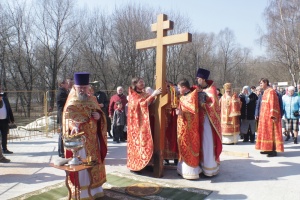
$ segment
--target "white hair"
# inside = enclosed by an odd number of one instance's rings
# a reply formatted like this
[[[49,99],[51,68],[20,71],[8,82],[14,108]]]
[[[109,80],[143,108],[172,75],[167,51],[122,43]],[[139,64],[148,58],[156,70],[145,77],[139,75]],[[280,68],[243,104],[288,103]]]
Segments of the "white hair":
[[[288,89],[288,91],[295,91],[295,87],[293,86],[289,86]]]
[[[117,89],[117,90],[122,89],[124,88],[122,86],[118,86]]]

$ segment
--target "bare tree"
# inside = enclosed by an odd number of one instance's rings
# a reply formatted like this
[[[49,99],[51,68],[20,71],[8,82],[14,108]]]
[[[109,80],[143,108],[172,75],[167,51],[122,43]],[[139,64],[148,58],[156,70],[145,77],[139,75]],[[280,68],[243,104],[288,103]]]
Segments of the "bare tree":
[[[187,66],[187,59],[188,55],[187,46],[189,44],[179,44],[181,45],[176,45],[168,46],[167,51],[167,70],[166,68],[167,76],[167,80],[168,80],[175,83],[181,79],[186,78],[186,74],[185,74]],[[189,18],[182,15],[178,12],[169,11],[171,12],[168,15],[169,20],[173,21],[174,25],[173,30],[169,31],[168,33],[169,35],[173,35],[180,34],[185,32],[189,32],[192,26]]]
[[[38,54],[39,62],[39,67],[45,69],[46,73],[42,74],[43,78],[46,82],[46,86],[51,90],[55,90],[57,86],[57,78],[58,74],[64,65],[68,57],[71,53],[74,46],[77,42],[80,34],[76,34],[77,19],[74,14],[74,1],[70,0],[42,0],[37,2],[36,13],[37,20],[36,25],[36,36],[39,42],[37,46],[36,53]],[[51,107],[54,103],[54,93],[51,98]]]
[[[6,77],[7,58],[7,39],[10,35],[9,30],[10,25],[9,24],[7,14],[3,6],[0,1],[0,84],[6,88]]]
[[[30,10],[26,3],[20,3],[17,1],[12,1],[11,3],[6,5],[7,17],[9,21],[10,25],[9,32],[14,33],[6,37],[7,51],[6,55],[8,60],[7,73],[5,73],[12,79],[8,82],[15,88],[19,90],[33,91],[35,83],[35,78],[38,74],[38,73],[35,67],[35,61],[34,50],[36,41],[32,33],[32,24],[34,20],[29,10]],[[25,115],[30,116],[32,97],[31,91],[26,93],[19,93],[17,99],[21,99],[24,112],[26,107]]]
[[[262,40],[267,47],[268,52],[270,56],[273,66],[278,66],[283,67],[289,72],[292,81],[295,86],[299,82],[300,70],[300,20],[299,22],[300,14],[300,2],[293,0],[271,0],[269,5],[266,9],[264,14],[266,21],[267,28],[267,32],[262,36]],[[277,77],[282,75],[278,72]]]
[[[240,75],[243,63],[246,61],[250,51],[249,49],[241,49],[241,47],[236,43],[234,34],[230,29],[226,28],[225,29],[220,31],[218,35],[217,49],[218,69],[219,73],[219,77],[218,79],[222,81],[221,84],[228,82],[239,84],[237,81],[236,77]]]
[[[186,56],[185,61],[186,61],[184,73],[184,76],[189,78],[190,79],[195,83],[195,78],[196,72],[199,67],[207,69],[211,71],[215,68],[214,67],[216,62],[215,55],[215,51],[216,47],[215,42],[216,38],[215,34],[211,33],[210,34],[194,32],[193,35],[193,39],[192,43],[186,45]]]
[[[136,50],[136,42],[142,40],[153,38],[156,36],[150,31],[150,26],[154,20],[151,8],[144,8],[138,5],[127,5],[121,8],[117,8],[112,15],[111,19],[112,23],[110,30],[111,40],[110,39],[111,49],[111,55],[113,59],[109,66],[115,70],[114,78],[115,82],[114,88],[118,85],[130,85],[131,78],[137,76],[144,77],[147,84],[152,83],[155,73],[154,55],[153,50],[141,51]]]
[[[103,12],[99,11],[99,9],[95,9],[92,13],[85,18],[81,20],[81,26],[80,28],[82,33],[79,46],[77,45],[78,52],[82,55],[82,62],[85,66],[89,68],[89,72],[91,72],[91,81],[96,80],[101,81],[101,88],[105,90],[109,90],[111,86],[111,80],[113,80],[113,75],[115,71],[113,68],[109,67],[110,59],[110,53],[109,44],[110,40],[109,29],[110,23],[107,15]]]

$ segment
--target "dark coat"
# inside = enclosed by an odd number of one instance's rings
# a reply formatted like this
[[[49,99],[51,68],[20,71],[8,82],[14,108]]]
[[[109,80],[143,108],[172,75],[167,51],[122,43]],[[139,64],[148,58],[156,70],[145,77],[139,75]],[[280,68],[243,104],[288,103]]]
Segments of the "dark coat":
[[[254,120],[255,118],[256,100],[257,102],[258,98],[256,94],[255,93],[251,93],[249,96],[250,101],[248,102],[250,103],[246,104],[245,96],[244,95],[240,96],[240,99],[242,103],[241,111],[241,115],[240,117],[241,119]]]
[[[108,113],[109,101],[105,92],[99,91],[95,93],[94,96],[96,96],[96,97],[98,104],[104,104],[104,107],[101,107],[101,109],[104,113],[106,117],[107,125],[107,131],[110,132],[111,128],[111,120],[108,116]]]
[[[279,102],[280,109],[281,115],[282,118],[284,114],[283,106],[282,95],[282,94],[276,90],[276,92]]]
[[[260,113],[260,109],[262,98],[263,92],[262,94],[258,96],[258,99],[256,103],[255,114],[256,117],[259,117]]]
[[[61,125],[62,125],[62,115],[63,109],[67,99],[69,91],[64,88],[60,87],[58,90],[56,97],[57,109],[57,123]]]
[[[109,102],[106,94],[104,93],[106,92],[99,91],[94,94],[96,97],[99,105],[100,104],[105,104],[103,105],[105,106],[100,109],[106,114],[104,115],[108,115],[108,110]]]
[[[7,96],[3,96],[2,98],[4,102],[6,108],[7,114],[7,115],[6,119],[8,123],[14,123],[14,118],[12,110],[8,99]]]

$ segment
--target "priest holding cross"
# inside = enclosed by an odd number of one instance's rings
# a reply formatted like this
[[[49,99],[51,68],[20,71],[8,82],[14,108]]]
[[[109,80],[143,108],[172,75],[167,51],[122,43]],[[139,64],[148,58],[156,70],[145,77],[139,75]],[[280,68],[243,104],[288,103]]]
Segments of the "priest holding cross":
[[[134,122],[132,118],[128,117],[128,145],[127,167],[133,171],[139,171],[150,164],[154,166],[154,177],[163,177],[163,155],[166,121],[165,108],[169,101],[169,96],[166,89],[166,66],[167,46],[191,42],[193,36],[189,33],[168,36],[167,31],[173,29],[173,22],[167,19],[167,15],[162,14],[158,15],[157,23],[151,25],[151,30],[157,33],[157,38],[141,41],[136,43],[136,48],[141,49],[156,48],[156,88],[161,88],[162,94],[157,96],[155,103],[154,101],[155,112],[154,133],[144,132],[144,128],[148,128],[150,131],[150,122],[148,127],[140,128],[132,128],[133,125],[136,125],[141,122]],[[147,156],[139,151],[133,151],[133,145],[144,147],[148,146],[147,150],[148,152]],[[146,141],[140,139],[145,137],[140,134],[147,134],[146,138],[150,138]],[[141,109],[141,107],[137,105],[136,109]],[[130,111],[130,104],[128,110],[128,116]],[[153,159],[153,163],[149,162]],[[139,163],[136,165],[132,163]],[[135,130],[130,132],[129,130]],[[153,134],[154,138],[151,138]],[[129,96],[129,102],[130,100],[130,95]]]

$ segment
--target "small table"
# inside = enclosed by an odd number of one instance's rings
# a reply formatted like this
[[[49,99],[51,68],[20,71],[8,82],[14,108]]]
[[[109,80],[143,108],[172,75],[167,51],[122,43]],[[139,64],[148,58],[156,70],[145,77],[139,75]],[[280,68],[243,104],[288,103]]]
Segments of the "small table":
[[[75,165],[61,166],[57,166],[52,163],[50,163],[50,166],[61,170],[64,170],[66,174],[65,183],[68,190],[68,196],[69,200],[71,199],[72,194],[71,189],[69,185],[68,181],[70,174],[70,172],[74,172],[75,174],[75,179],[79,179],[78,178],[78,172],[86,169],[88,172],[90,180],[90,183],[88,187],[88,192],[90,199],[94,199],[93,198],[91,194],[91,188],[92,182],[91,169],[96,165],[89,166],[91,165]],[[75,180],[74,185],[75,183],[75,199],[80,199],[79,188],[76,183],[77,180]]]

